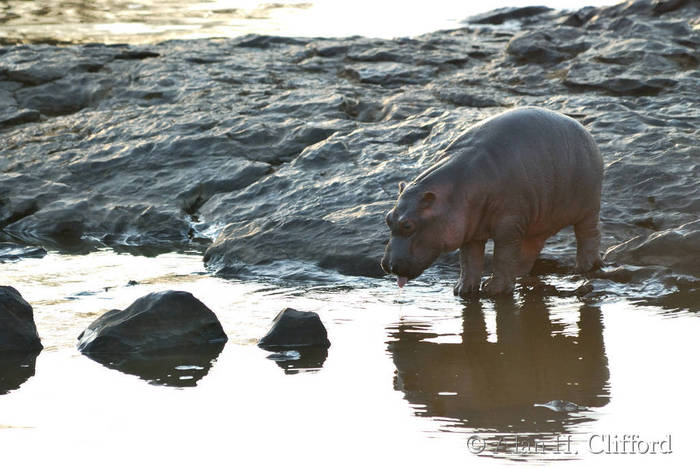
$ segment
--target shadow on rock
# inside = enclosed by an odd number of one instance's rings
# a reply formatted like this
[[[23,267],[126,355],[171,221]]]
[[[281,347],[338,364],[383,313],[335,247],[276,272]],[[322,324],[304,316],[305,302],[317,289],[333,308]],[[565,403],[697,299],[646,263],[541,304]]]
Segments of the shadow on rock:
[[[553,412],[533,405],[554,400],[570,401],[581,407],[603,407],[609,400],[607,387],[609,374],[603,342],[601,310],[596,307],[581,305],[578,337],[563,333],[563,327],[550,321],[548,307],[541,297],[529,295],[521,306],[510,299],[496,302],[497,340],[490,339],[480,301],[471,303],[464,308],[460,343],[437,342],[440,334],[429,332],[430,323],[400,323],[390,330],[388,347],[396,367],[394,385],[417,410],[417,415],[454,420],[457,426],[486,431],[525,433],[568,433],[568,426],[589,420],[584,411],[572,414]]]
[[[40,352],[40,350],[25,352],[4,352],[0,357],[0,396],[17,389],[35,374],[35,367],[36,359]]]
[[[206,376],[213,365],[214,360],[218,357],[225,345],[224,343],[216,343],[192,349],[172,350],[156,352],[138,353],[123,355],[114,355],[96,354],[88,356],[93,360],[109,368],[128,374],[134,375],[152,384],[177,387],[195,387],[199,380]]]

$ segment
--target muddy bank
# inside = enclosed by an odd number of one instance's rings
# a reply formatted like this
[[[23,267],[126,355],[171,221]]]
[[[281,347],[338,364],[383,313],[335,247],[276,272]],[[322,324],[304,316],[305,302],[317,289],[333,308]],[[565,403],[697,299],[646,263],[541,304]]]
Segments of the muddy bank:
[[[602,219],[604,249],[611,249],[602,281],[643,282],[652,277],[672,288],[697,289],[700,225],[700,169],[698,165],[700,126],[700,22],[697,2],[636,2],[572,13],[547,10],[515,11],[521,25],[517,30],[492,26],[507,20],[508,13],[485,16],[459,30],[438,32],[412,39],[304,39],[258,36],[221,40],[172,41],[150,46],[102,45],[65,46],[27,45],[0,47],[0,242],[82,252],[105,246],[142,254],[189,250],[200,251],[213,271],[234,276],[249,266],[284,259],[303,260],[350,275],[380,276],[379,260],[387,234],[382,217],[395,199],[398,181],[414,178],[462,129],[486,117],[516,106],[539,105],[574,116],[592,132],[606,161]],[[549,240],[543,257],[558,260],[548,271],[568,271],[576,246],[570,232]]]

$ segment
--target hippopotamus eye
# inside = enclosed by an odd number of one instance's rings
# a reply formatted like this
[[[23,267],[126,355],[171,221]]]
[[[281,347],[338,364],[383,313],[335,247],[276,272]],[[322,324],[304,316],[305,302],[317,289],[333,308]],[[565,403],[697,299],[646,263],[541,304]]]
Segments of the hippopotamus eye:
[[[404,221],[400,224],[400,228],[403,235],[409,235],[414,231],[415,227],[414,223],[410,221]]]

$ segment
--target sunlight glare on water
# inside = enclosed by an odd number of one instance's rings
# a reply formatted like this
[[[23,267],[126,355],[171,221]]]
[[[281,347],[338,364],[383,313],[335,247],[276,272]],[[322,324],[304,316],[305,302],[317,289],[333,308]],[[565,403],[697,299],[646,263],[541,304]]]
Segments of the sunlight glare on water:
[[[376,1],[364,0],[349,1],[323,0],[269,2],[258,0],[169,1],[123,0],[100,0],[93,2],[73,2],[65,0],[7,0],[0,12],[0,43],[57,41],[61,42],[150,43],[173,39],[189,39],[238,36],[252,33],[273,35],[311,37],[342,37],[358,35],[382,38],[414,36],[442,29],[461,28],[466,17],[496,8],[530,6],[532,2],[525,0],[499,0],[485,4],[447,0],[437,0],[430,2],[405,2],[397,0]],[[558,9],[574,10],[589,5],[600,6],[618,3],[614,0],[545,0],[536,3]]]

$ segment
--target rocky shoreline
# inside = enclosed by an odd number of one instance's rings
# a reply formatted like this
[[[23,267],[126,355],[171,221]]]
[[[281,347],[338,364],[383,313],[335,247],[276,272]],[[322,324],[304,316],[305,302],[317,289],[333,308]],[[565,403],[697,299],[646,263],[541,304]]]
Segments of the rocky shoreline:
[[[586,8],[574,13],[543,9],[518,9],[481,15],[462,29],[436,32],[412,39],[305,39],[267,36],[168,42],[146,46],[88,44],[71,46],[25,45],[0,47],[0,241],[15,257],[29,246],[79,253],[105,247],[147,255],[176,250],[201,252],[213,273],[235,275],[248,266],[289,259],[309,262],[350,275],[382,276],[379,261],[388,234],[382,220],[395,198],[398,181],[411,179],[446,147],[457,132],[486,117],[516,106],[537,105],[568,114],[583,123],[597,140],[606,163],[602,213],[603,243],[611,268],[601,276],[623,282],[657,278],[690,286],[696,293],[700,271],[700,148],[700,8],[696,2],[639,0],[601,8]],[[547,246],[543,256],[557,259],[557,269],[573,265],[574,239],[569,233],[556,236]],[[513,19],[521,21],[516,29],[499,25]]]

